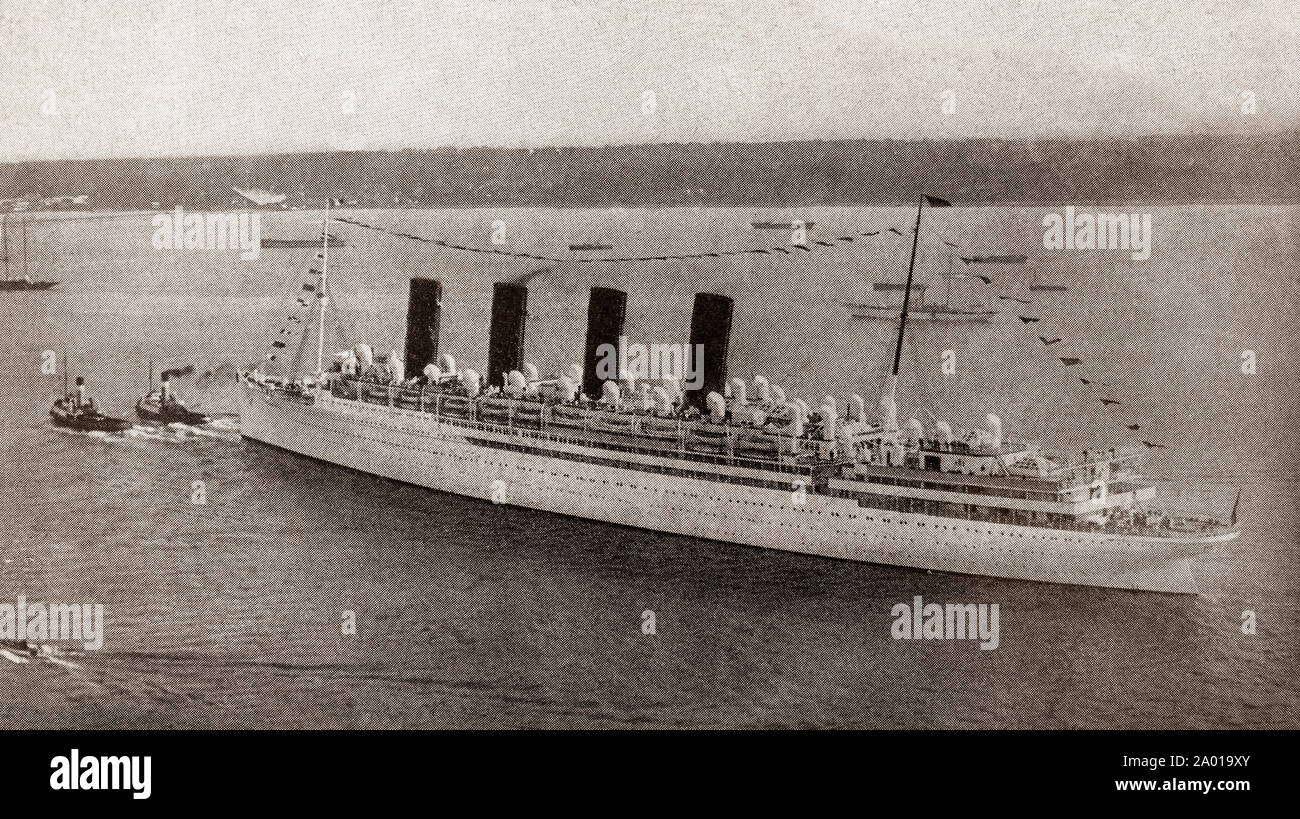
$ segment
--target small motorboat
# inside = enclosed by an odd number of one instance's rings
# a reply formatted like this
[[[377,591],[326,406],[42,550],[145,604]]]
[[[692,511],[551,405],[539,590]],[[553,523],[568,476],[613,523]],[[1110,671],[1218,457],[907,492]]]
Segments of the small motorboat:
[[[183,423],[189,425],[199,425],[209,423],[212,419],[206,414],[191,409],[171,391],[170,378],[175,373],[184,373],[184,370],[165,370],[160,377],[160,390],[152,391],[152,363],[150,373],[150,384],[151,392],[142,398],[136,405],[137,415],[144,421],[155,424]]]
[[[67,393],[65,387],[65,396],[56,401],[50,411],[53,424],[83,431],[119,432],[133,427],[130,421],[109,416],[99,410],[93,398],[87,398],[85,394],[84,378],[76,377],[76,393]]]

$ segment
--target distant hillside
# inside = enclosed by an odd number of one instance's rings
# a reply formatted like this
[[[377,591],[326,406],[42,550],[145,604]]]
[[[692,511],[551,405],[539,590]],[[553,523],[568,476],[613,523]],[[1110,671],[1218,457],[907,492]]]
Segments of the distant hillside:
[[[1227,201],[1244,202],[1300,202],[1300,134],[1241,137],[1170,137],[1082,141],[1024,140],[910,141],[872,140],[624,146],[524,150],[488,148],[353,152],[229,157],[30,162],[0,165],[0,198],[89,194],[92,208],[129,209],[175,206],[226,210],[236,198],[231,186],[263,188],[288,195],[287,205],[317,206],[325,197],[338,196],[362,206],[479,207],[494,205],[579,207],[704,205],[775,206],[890,204],[911,201],[922,188],[962,204]]]

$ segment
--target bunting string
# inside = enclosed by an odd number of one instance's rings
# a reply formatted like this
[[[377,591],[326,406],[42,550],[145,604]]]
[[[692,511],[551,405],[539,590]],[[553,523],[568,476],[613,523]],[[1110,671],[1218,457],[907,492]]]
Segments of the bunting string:
[[[336,221],[386,235],[457,251],[517,258],[540,262],[589,264],[675,261],[772,254],[790,255],[795,251],[811,253],[820,248],[832,248],[857,243],[860,239],[892,234],[899,237],[910,236],[913,231],[890,227],[881,230],[860,232],[826,239],[816,239],[808,243],[724,251],[715,251],[647,256],[603,257],[561,257],[491,248],[474,247],[393,230],[352,218],[338,216]],[[1028,256],[1016,254],[956,256],[965,266],[993,264],[1022,264],[1028,261]],[[1035,300],[1006,293],[994,292],[995,297],[1006,305],[993,312],[1001,313],[1012,305],[1027,307],[1035,305]],[[1078,368],[1086,372],[1088,367],[1081,358],[1067,355],[1056,356],[1062,369]],[[987,286],[996,284],[991,276],[971,273],[953,273],[953,278],[974,279]],[[1021,327],[1027,328],[1043,321],[1041,316],[1015,312]],[[1113,390],[1111,385],[1082,376],[1077,376],[1083,386]],[[1129,404],[1116,398],[1097,397],[1104,407],[1126,408]],[[1045,349],[1067,341],[1063,337],[1036,336]],[[1130,432],[1139,432],[1143,427],[1134,421],[1121,424]],[[1167,447],[1163,444],[1143,439],[1141,444],[1149,449]],[[940,236],[939,241],[955,250],[959,245]],[[309,307],[310,303],[300,297],[296,300],[299,307]],[[303,292],[314,292],[315,286],[303,285]],[[289,321],[300,322],[298,318],[290,316]]]

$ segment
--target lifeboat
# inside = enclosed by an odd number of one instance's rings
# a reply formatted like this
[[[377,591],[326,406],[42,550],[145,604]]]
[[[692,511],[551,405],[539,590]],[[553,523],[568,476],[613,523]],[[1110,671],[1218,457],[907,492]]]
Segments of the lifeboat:
[[[557,426],[578,429],[582,429],[586,427],[587,411],[581,407],[564,405],[556,405],[551,407],[550,414],[550,424]]]
[[[371,403],[388,405],[389,400],[389,387],[385,384],[379,384],[368,382],[363,382],[360,387],[361,400]]]
[[[749,433],[738,436],[733,443],[734,451],[752,454],[775,455],[780,451],[780,442],[776,436],[759,433]]]
[[[439,413],[452,418],[465,419],[471,418],[472,402],[467,396],[445,395],[439,399]]]
[[[596,411],[590,416],[589,429],[613,432],[634,432],[638,425],[638,417],[634,414]]]
[[[642,418],[640,436],[668,440],[676,440],[680,434],[680,425],[676,419],[666,419],[651,416]]]
[[[536,401],[519,401],[514,404],[513,424],[531,428],[540,428],[542,423],[542,416],[543,404]]]
[[[398,406],[407,409],[420,410],[422,406],[422,391],[418,390],[402,389],[396,392],[394,403]]]
[[[506,421],[511,415],[511,403],[510,399],[494,398],[483,398],[478,401],[478,413],[480,418],[484,420],[494,420]]]
[[[350,381],[343,379],[336,379],[331,384],[331,390],[334,395],[340,398],[351,400],[357,400],[359,396],[356,382]]]

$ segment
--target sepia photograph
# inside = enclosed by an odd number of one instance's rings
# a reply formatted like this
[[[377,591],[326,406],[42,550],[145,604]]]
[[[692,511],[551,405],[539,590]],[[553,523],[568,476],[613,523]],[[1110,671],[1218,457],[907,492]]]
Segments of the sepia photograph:
[[[1234,805],[1262,761],[1239,742],[1153,740],[1144,732],[1294,732],[1300,725],[1300,413],[1300,97],[1296,92],[1300,8],[1283,0],[721,0],[703,3],[613,0],[120,0],[6,0],[0,9],[0,734],[36,732],[60,751],[31,753],[33,791],[118,791],[130,801],[180,789],[149,742],[204,742],[197,731],[340,749],[377,731],[748,734],[777,749],[790,732],[1047,732],[1130,732],[1085,791],[1182,790]]]

